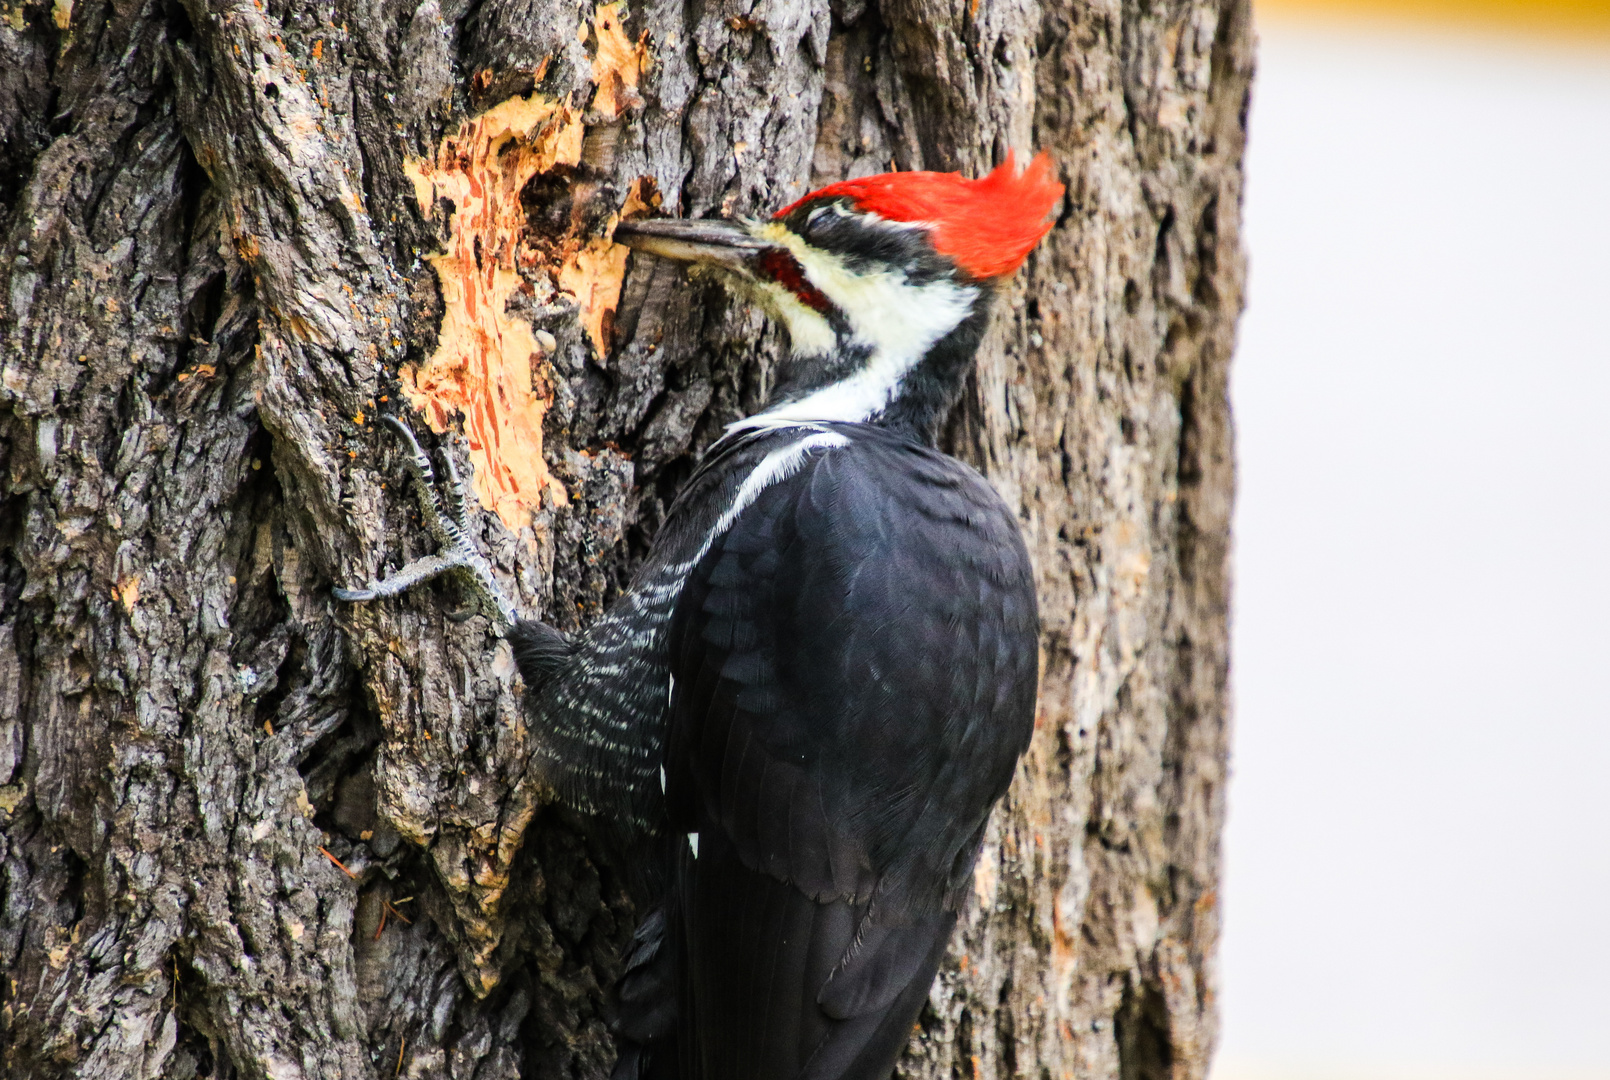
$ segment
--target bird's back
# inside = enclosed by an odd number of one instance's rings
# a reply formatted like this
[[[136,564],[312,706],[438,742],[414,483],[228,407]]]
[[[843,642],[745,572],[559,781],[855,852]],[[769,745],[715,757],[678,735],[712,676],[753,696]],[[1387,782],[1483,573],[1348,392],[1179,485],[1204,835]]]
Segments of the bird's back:
[[[955,924],[989,811],[1004,792],[1031,731],[1037,676],[1037,620],[1031,567],[1015,522],[995,492],[972,469],[877,426],[829,423],[772,435],[734,514],[708,539],[679,591],[666,641],[671,706],[664,760],[668,821],[679,838],[670,893],[623,986],[624,1027],[657,1015],[659,1052],[639,1064],[687,1080],[883,1080],[904,1047]]]

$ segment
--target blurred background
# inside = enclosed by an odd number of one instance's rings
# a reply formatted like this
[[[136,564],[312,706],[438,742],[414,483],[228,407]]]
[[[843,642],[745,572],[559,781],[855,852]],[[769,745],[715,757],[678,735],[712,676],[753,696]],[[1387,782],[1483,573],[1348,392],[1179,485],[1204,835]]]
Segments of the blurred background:
[[[1222,1041],[1212,1080],[1610,1080],[1610,121],[1610,0],[1262,0],[1245,212],[1251,283],[1233,382],[1240,460],[1233,674],[1237,706],[1221,961]]]

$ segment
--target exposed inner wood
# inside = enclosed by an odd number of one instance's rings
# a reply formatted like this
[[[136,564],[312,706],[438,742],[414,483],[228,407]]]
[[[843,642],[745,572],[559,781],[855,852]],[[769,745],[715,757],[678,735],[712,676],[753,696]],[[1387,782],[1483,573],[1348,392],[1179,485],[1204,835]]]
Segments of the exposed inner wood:
[[[435,158],[410,160],[403,165],[424,213],[431,214],[438,199],[452,203],[447,251],[427,256],[438,275],[444,307],[436,352],[425,364],[405,367],[401,373],[405,394],[438,434],[461,418],[474,471],[473,488],[481,503],[515,532],[528,522],[546,489],[557,503],[565,500],[564,486],[549,474],[542,455],[542,421],[552,394],[532,377],[544,354],[526,318],[509,314],[505,307],[524,283],[518,264],[525,251],[526,218],[519,192],[536,175],[579,162],[584,131],[579,116],[565,106],[536,95],[505,101],[464,124],[443,141]]]
[[[647,31],[643,32],[635,43],[625,34],[621,21],[623,2],[598,5],[593,20],[593,28],[596,39],[596,52],[592,67],[592,80],[597,86],[592,104],[597,112],[612,118],[617,117],[629,106],[641,104],[638,88],[640,77],[646,71],[649,60]]]
[[[423,364],[404,367],[401,381],[411,404],[439,434],[461,420],[474,472],[473,487],[481,503],[514,532],[528,522],[546,491],[554,504],[566,503],[565,486],[549,473],[543,457],[542,425],[553,391],[541,374],[544,352],[525,316],[508,314],[507,303],[528,286],[528,275],[544,274],[578,304],[580,321],[599,357],[609,350],[609,322],[619,302],[628,250],[604,237],[582,237],[575,224],[555,242],[538,245],[529,238],[521,193],[534,177],[580,165],[585,128],[580,113],[562,102],[534,93],[502,102],[461,125],[443,140],[435,156],[405,161],[404,168],[427,218],[444,199],[450,207],[447,250],[426,257],[438,275],[444,308],[436,352]],[[639,100],[636,86],[649,61],[646,32],[634,44],[622,30],[619,4],[603,4],[594,12],[593,113],[608,121]]]

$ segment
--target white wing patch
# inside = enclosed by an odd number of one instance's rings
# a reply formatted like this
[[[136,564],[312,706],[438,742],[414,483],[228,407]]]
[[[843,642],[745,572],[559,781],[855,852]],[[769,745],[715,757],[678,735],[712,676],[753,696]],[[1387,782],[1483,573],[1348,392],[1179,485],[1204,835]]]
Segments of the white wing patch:
[[[664,577],[633,595],[641,602],[652,591],[670,597],[679,593],[687,575],[733,525],[741,514],[751,506],[768,487],[793,475],[803,464],[808,454],[814,450],[827,450],[847,446],[850,440],[837,432],[801,425],[800,430],[809,434],[767,454],[743,481],[730,506],[721,516],[690,559],[665,567]],[[695,860],[698,855],[698,833],[688,833],[687,838]],[[673,673],[668,673],[667,700],[674,690],[676,680]],[[662,793],[666,792],[667,778],[663,765],[659,770]]]
[[[698,547],[687,559],[668,565],[651,581],[629,595],[631,602],[638,605],[648,605],[667,602],[679,594],[688,574],[748,507],[752,505],[766,488],[789,477],[801,467],[807,454],[813,450],[848,446],[849,440],[839,433],[811,425],[772,419],[760,414],[743,425],[778,429],[795,428],[812,433],[796,441],[772,451],[751,471],[741,484],[730,506],[725,510]],[[728,431],[736,430],[739,425],[729,425]]]
[[[803,464],[807,454],[813,450],[838,448],[848,445],[849,440],[838,432],[815,429],[815,433],[771,452],[761,462],[744,480],[737,493],[732,504],[722,515],[691,563],[696,564],[709,550],[717,538],[725,534],[741,514],[751,506],[767,488],[793,475]]]

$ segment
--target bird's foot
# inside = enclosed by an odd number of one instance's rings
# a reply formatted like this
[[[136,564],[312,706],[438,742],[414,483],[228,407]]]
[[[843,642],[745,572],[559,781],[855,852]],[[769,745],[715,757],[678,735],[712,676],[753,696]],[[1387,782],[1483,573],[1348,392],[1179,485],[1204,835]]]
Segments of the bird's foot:
[[[468,504],[463,482],[450,454],[443,457],[449,480],[444,486],[449,502],[445,510],[437,492],[437,480],[430,459],[406,424],[393,416],[383,418],[408,444],[412,455],[405,463],[413,479],[416,496],[426,526],[439,543],[441,552],[411,562],[389,577],[372,581],[363,589],[334,588],[335,598],[353,603],[398,595],[414,586],[449,571],[459,571],[468,581],[478,603],[491,620],[499,636],[504,635],[516,623],[517,612],[498,584],[486,559],[476,550],[469,539]]]

